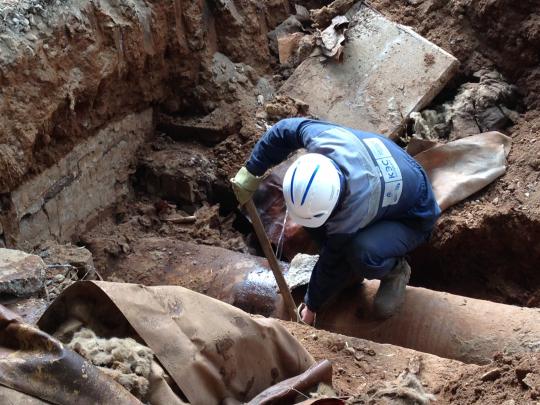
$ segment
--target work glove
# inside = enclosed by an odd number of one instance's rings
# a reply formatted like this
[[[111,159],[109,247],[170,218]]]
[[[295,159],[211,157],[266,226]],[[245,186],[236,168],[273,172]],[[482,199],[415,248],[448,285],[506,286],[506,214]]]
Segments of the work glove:
[[[235,177],[231,179],[232,187],[236,197],[240,204],[243,205],[250,200],[252,196],[257,189],[259,185],[262,180],[262,177],[255,176],[248,171],[246,167],[242,167],[238,172]]]

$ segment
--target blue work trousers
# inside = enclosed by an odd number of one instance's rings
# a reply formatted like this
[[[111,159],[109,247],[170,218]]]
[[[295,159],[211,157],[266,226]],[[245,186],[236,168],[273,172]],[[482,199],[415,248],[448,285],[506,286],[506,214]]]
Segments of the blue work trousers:
[[[420,227],[408,220],[380,220],[358,231],[349,243],[346,256],[346,261],[350,270],[357,276],[369,279],[380,279],[393,269],[399,259],[429,239],[431,230]]]

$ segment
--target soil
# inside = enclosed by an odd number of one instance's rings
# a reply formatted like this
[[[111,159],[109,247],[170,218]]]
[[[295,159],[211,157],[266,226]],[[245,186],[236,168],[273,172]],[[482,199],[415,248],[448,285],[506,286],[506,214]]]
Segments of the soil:
[[[507,405],[518,404],[538,404],[540,399],[540,358],[538,354],[507,356],[500,354],[495,357],[492,364],[481,367],[477,370],[459,370],[453,379],[446,384],[440,394],[450,402],[466,405],[471,404],[503,404]]]
[[[205,204],[194,212],[194,221],[185,222],[180,219],[193,216],[181,210],[177,209],[176,205],[155,197],[144,195],[134,201],[129,199],[118,204],[109,212],[103,215],[98,225],[82,236],[79,242],[93,252],[94,262],[98,271],[104,274],[110,274],[127,254],[131,253],[134,242],[140,239],[153,236],[171,236],[178,240],[195,242],[204,245],[220,246],[232,250],[242,252],[253,252],[244,241],[243,235],[236,231],[232,225],[236,215],[230,214],[225,217],[219,215],[219,206]]]
[[[364,340],[345,336],[317,329],[297,323],[279,321],[291,334],[297,338],[316,361],[327,359],[333,363],[333,378],[332,385],[338,396],[346,396],[359,397],[386,381],[391,381],[398,377],[401,372],[408,368],[413,359],[413,351],[409,351],[404,355],[402,364],[396,361],[389,367],[388,357],[394,358],[403,354],[399,352],[391,352],[397,347],[386,345],[380,345]],[[444,385],[444,380],[440,375],[426,383],[431,391],[438,394]],[[434,360],[442,368],[449,365],[458,367],[461,363],[432,356]]]
[[[354,403],[389,403],[387,402],[367,402],[366,397],[370,398],[376,392],[387,386],[389,382],[393,381],[405,370],[414,370],[414,364],[421,364],[417,376],[427,392],[435,395],[437,403],[444,404],[450,403],[459,404],[503,404],[508,405],[533,404],[540,399],[540,354],[514,355],[497,354],[491,363],[483,366],[467,365],[457,362],[453,362],[433,356],[425,357],[419,360],[409,352],[405,354],[386,352],[396,348],[388,345],[379,345],[363,340],[340,335],[294,323],[280,321],[289,331],[301,341],[303,345],[316,360],[329,359],[333,365],[333,386],[339,396],[352,397],[359,401]],[[405,360],[401,366],[397,359],[402,354]],[[388,357],[393,358],[393,366],[388,368]],[[361,361],[357,360],[357,353],[361,353]]]
[[[173,2],[159,1],[153,3],[125,1],[81,4],[75,1],[28,0],[21,2],[2,0],[0,4],[0,114],[3,118],[0,124],[0,193],[10,192],[26,179],[52,165],[65,155],[80,141],[93,135],[107,122],[159,103],[166,111],[180,114],[209,113],[222,103],[226,105],[236,96],[235,88],[243,83],[230,84],[221,82],[215,73],[215,51],[234,62],[248,63],[253,79],[269,71],[269,53],[266,35],[270,24],[285,18],[290,8],[282,1],[269,1],[267,7],[254,0],[243,1],[241,9],[232,4],[216,5],[212,14],[204,2],[189,2],[177,11]]]

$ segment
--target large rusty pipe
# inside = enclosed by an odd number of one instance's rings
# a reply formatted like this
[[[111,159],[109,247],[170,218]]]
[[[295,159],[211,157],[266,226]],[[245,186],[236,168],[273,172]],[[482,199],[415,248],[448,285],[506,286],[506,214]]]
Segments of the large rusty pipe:
[[[370,305],[379,283],[373,281],[343,292],[335,302],[318,314],[317,327],[382,343],[389,343],[469,363],[486,364],[496,352],[506,350],[521,352],[530,351],[540,351],[540,309],[522,308],[408,286],[404,304],[398,314],[384,322],[371,319]],[[170,239],[152,238],[142,240],[132,246],[134,251],[113,273],[126,281],[151,285],[168,284],[181,285],[237,306],[249,312],[286,319],[286,313],[271,271],[265,259],[213,247],[195,245]],[[289,270],[284,266],[285,274]],[[361,314],[357,315],[359,306]]]
[[[448,358],[456,359],[469,363],[483,364],[489,362],[497,351],[521,352],[526,351],[540,351],[540,309],[524,308],[464,297],[417,287],[407,287],[405,301],[398,314],[385,321],[374,320],[370,315],[372,302],[379,285],[379,281],[366,281],[361,285],[348,289],[326,310],[318,314],[317,327],[378,342],[398,345]]]

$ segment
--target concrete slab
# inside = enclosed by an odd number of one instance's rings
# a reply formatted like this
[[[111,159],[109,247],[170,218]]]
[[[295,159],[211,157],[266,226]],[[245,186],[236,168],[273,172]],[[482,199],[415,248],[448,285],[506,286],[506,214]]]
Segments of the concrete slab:
[[[43,287],[45,276],[45,264],[39,256],[28,254],[18,250],[6,249],[0,248],[0,294],[8,294],[21,297],[30,295],[38,291]]]
[[[362,4],[356,4],[348,14],[351,22],[344,51],[343,64],[330,61],[324,64],[317,58],[306,59],[280,89],[280,93],[299,99],[309,103],[311,113],[323,119],[359,129],[395,137],[410,113],[422,109],[436,96],[457,70],[458,62],[456,58],[419,35],[409,28],[390,21],[376,11]]]

